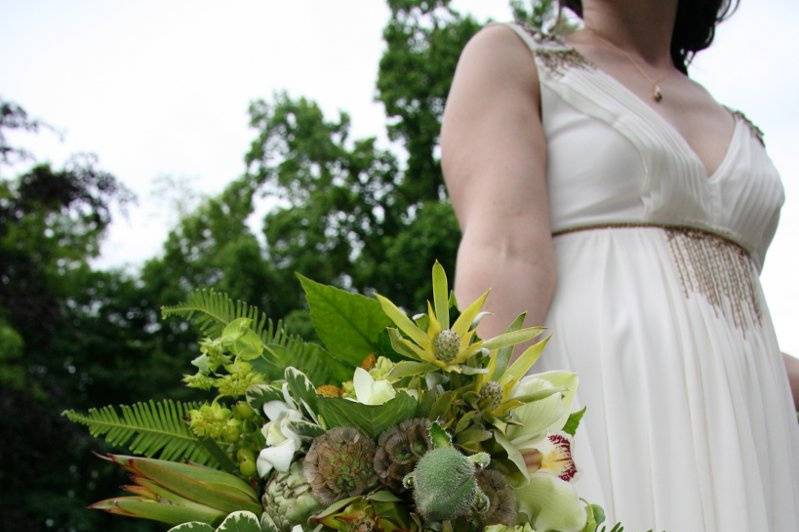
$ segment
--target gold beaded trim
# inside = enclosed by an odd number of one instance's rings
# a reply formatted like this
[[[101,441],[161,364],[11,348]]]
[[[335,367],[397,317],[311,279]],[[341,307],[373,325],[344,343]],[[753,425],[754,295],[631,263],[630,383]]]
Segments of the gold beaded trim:
[[[764,135],[763,131],[750,120],[742,111],[732,108],[728,106],[724,105],[730,112],[741,119],[746,123],[749,128],[751,132],[757,139],[761,145],[765,147],[764,139]]]
[[[681,282],[684,296],[688,298],[693,294],[701,294],[713,308],[716,316],[722,316],[743,332],[745,338],[748,327],[762,326],[762,312],[749,253],[739,244],[723,236],[694,227],[640,222],[632,223],[621,222],[569,228],[553,232],[552,237],[575,231],[597,228],[630,227],[660,227],[665,231],[674,265]]]
[[[536,56],[540,59],[547,72],[554,77],[561,77],[567,67],[587,67],[591,66],[590,62],[581,54],[573,48],[568,46],[560,37],[554,34],[543,32],[527,23],[522,21],[517,23],[540,45],[534,51]]]

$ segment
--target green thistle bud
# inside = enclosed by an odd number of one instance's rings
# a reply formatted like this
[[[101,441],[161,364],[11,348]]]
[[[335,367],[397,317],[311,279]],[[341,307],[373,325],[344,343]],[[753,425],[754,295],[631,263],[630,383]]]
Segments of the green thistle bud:
[[[479,404],[482,410],[492,411],[502,403],[502,387],[497,381],[489,381],[482,386],[479,391]]]
[[[449,362],[455,358],[460,349],[460,338],[458,334],[451,329],[445,329],[436,334],[433,343],[434,351],[437,358],[442,361]]]

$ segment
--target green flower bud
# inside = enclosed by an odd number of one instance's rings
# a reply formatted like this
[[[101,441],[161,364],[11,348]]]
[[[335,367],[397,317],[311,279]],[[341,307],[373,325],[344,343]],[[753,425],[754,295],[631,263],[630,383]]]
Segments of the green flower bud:
[[[413,484],[413,494],[417,509],[426,521],[439,521],[455,519],[469,513],[478,498],[482,493],[477,485],[475,463],[453,447],[440,447],[427,452],[419,461],[407,484]]]
[[[502,402],[502,387],[497,381],[489,381],[482,386],[479,391],[479,405],[482,410],[491,411],[498,407]]]
[[[433,343],[434,351],[437,358],[442,361],[449,362],[455,358],[460,349],[460,338],[458,334],[451,329],[445,329],[436,334]]]
[[[254,460],[247,459],[240,462],[239,465],[239,471],[246,479],[255,475],[257,470],[256,463]]]
[[[238,401],[235,405],[233,409],[233,413],[235,417],[241,420],[251,419],[255,415],[255,411],[244,401]]]
[[[230,419],[226,422],[222,433],[222,437],[226,443],[235,443],[239,438],[241,434],[241,421],[237,419]]]
[[[231,415],[230,410],[216,403],[202,405],[199,409],[190,410],[190,428],[198,437],[208,437],[214,439],[219,439],[222,435],[226,427],[226,424]]]

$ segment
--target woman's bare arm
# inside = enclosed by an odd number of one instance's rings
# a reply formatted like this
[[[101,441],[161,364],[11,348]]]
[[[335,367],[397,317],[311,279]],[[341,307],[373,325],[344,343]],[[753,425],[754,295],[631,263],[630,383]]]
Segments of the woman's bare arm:
[[[538,74],[530,50],[510,28],[499,25],[482,28],[462,50],[444,111],[441,132],[442,171],[462,233],[457,257],[454,290],[460,306],[468,304],[489,287],[491,291],[483,309],[495,313],[482,319],[477,329],[480,337],[487,338],[499,333],[522,311],[528,311],[525,326],[544,324],[554,292],[556,280],[556,262],[550,227],[546,171],[546,142],[540,118],[540,92]],[[516,346],[514,356],[520,354],[532,341]]]

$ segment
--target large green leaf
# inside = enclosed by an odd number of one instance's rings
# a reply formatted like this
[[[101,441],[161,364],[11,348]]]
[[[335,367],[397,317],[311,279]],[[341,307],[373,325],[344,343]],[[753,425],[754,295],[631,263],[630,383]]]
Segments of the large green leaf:
[[[296,273],[304,289],[310,310],[310,316],[317,334],[328,350],[335,358],[356,366],[370,353],[377,353],[385,349],[379,338],[386,327],[393,323],[385,314],[377,300],[329,285],[322,284]]]
[[[417,403],[415,399],[404,392],[398,392],[395,398],[381,405],[366,405],[342,398],[317,397],[317,409],[329,429],[338,426],[352,426],[358,428],[371,437],[376,438],[384,431],[409,418],[413,417],[417,408]]]
[[[87,426],[92,437],[103,437],[110,445],[127,447],[131,452],[148,457],[158,457],[165,460],[190,460],[204,465],[219,466],[209,451],[190,431],[184,420],[189,410],[200,406],[196,403],[182,403],[168,399],[160,401],[139,402],[132,405],[120,405],[121,417],[113,406],[106,406],[98,409],[92,408],[85,414],[70,410],[61,413],[73,422]]]

